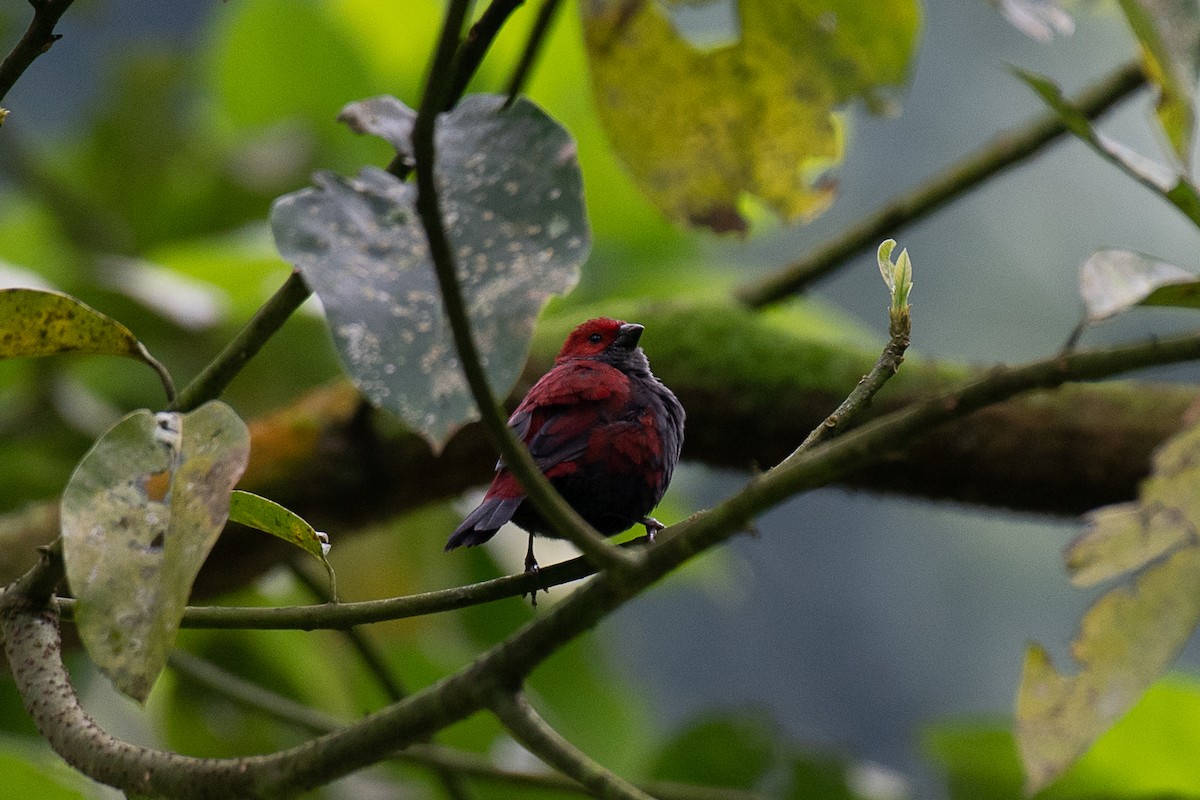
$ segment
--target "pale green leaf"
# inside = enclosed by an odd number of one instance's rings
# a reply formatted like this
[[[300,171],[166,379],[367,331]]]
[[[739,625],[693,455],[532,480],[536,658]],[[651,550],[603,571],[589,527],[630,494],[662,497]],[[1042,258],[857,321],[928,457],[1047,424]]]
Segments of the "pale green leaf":
[[[1194,590],[1200,580],[1200,548],[1188,547],[1142,571],[1133,586],[1107,592],[1085,615],[1071,650],[1081,670],[1075,675],[1059,674],[1042,648],[1034,644],[1028,651],[1017,699],[1016,735],[1029,790],[1036,791],[1050,784],[1079,758],[1098,737],[1122,716],[1166,669],[1192,634],[1200,615],[1200,593]]]
[[[415,186],[371,167],[352,180],[329,174],[316,176],[317,189],[307,189],[279,198],[270,217],[278,248],[299,270],[324,304],[339,353],[351,377],[368,398],[397,414],[438,449],[460,427],[478,416],[446,320],[424,230],[415,211]],[[505,109],[503,97],[472,95],[437,120],[437,166],[441,206],[475,340],[493,389],[503,395],[515,383],[525,360],[537,315],[549,297],[573,288],[591,243],[574,143],[569,134],[534,104],[523,99]],[[392,98],[378,98],[347,106],[341,116],[358,130],[385,136],[403,153],[412,112]]]
[[[1196,224],[1200,224],[1200,194],[1193,183],[1179,170],[1153,161],[1095,130],[1090,120],[1064,97],[1060,89],[1050,79],[1014,67],[1013,72],[1039,94],[1071,132],[1087,143],[1099,154],[1122,169],[1134,179],[1163,196]]]
[[[737,4],[737,42],[716,48],[696,47],[680,34],[660,4],[595,0],[582,6],[596,109],[614,147],[639,187],[670,220],[723,232],[746,230],[747,224],[737,207],[743,194],[755,195],[788,222],[814,217],[833,200],[834,185],[826,173],[843,159],[843,136],[836,110],[855,98],[865,98],[872,107],[885,108],[881,87],[897,87],[905,81],[917,40],[920,11],[914,0],[881,0],[864,4],[821,0],[743,0]]]
[[[1193,97],[1200,65],[1200,5],[1194,0],[1119,0],[1119,4],[1139,44],[1143,63],[1150,80],[1159,88],[1155,113],[1176,158],[1186,167],[1190,162],[1196,121]]]
[[[75,616],[78,632],[90,656],[121,691],[142,702],[146,698],[170,651],[196,575],[229,515],[230,491],[246,467],[250,437],[244,422],[225,404],[213,401],[187,414],[134,411],[109,430],[83,458],[63,493],[61,511],[65,567],[69,585],[77,601]]]
[[[1096,322],[1113,316],[1138,305],[1200,307],[1200,274],[1130,251],[1113,249],[1096,251],[1081,265],[1079,283],[1088,322]]]

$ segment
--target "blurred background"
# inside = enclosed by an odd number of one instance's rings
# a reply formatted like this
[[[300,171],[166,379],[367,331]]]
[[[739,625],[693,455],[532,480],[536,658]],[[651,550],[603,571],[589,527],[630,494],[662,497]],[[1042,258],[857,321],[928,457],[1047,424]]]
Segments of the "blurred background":
[[[376,0],[78,1],[61,22],[62,41],[35,63],[4,103],[13,113],[0,132],[0,283],[44,282],[75,294],[128,324],[182,380],[199,368],[286,276],[263,223],[271,197],[304,185],[310,170],[387,163],[386,146],[351,135],[333,120],[343,103],[383,92],[413,104],[440,14],[437,2]],[[577,742],[613,766],[644,764],[654,739],[729,713],[780,732],[807,749],[861,765],[862,787],[880,797],[939,796],[945,789],[927,732],[948,723],[1002,722],[1011,712],[1026,642],[1043,642],[1061,663],[1089,595],[1068,586],[1059,554],[1079,524],[826,489],[796,498],[760,519],[757,537],[742,537],[619,612],[593,636],[539,670],[535,687]],[[613,161],[591,110],[576,9],[565,7],[529,92],[578,137],[597,247],[569,304],[690,288],[715,293],[792,261],[888,200],[1044,109],[1008,65],[1044,73],[1072,93],[1136,54],[1121,16],[1103,4],[1077,6],[1075,34],[1041,45],[1015,30],[984,0],[925,0],[919,51],[894,116],[847,108],[847,151],[836,204],[812,225],[786,229],[760,212],[745,240],[679,231],[657,217]],[[913,348],[929,358],[978,364],[1036,359],[1058,350],[1079,317],[1077,267],[1097,247],[1125,247],[1195,268],[1195,229],[1174,211],[1073,140],[1066,140],[896,236],[916,264]],[[155,386],[139,367],[104,362],[0,364],[3,511],[51,495],[89,441],[123,410],[157,402]],[[334,546],[334,558],[345,600],[387,596],[486,576],[519,563],[522,537],[448,564],[438,544],[469,502],[430,510]],[[141,716],[80,664],[81,680],[101,721],[130,738],[211,752],[290,742],[292,737],[169,677]],[[227,664],[267,652],[275,657],[262,681],[351,714],[379,702],[330,662],[324,634],[190,634],[187,645]],[[415,687],[462,663],[531,613],[517,603],[374,628],[400,672]],[[246,417],[276,407],[338,372],[316,311],[292,323],[231,389],[231,400]],[[861,257],[812,290],[817,298],[883,339],[887,299],[872,257]],[[675,521],[734,492],[746,476],[686,466],[676,479],[661,518]],[[1107,116],[1102,130],[1143,153],[1159,156],[1145,92]],[[1144,310],[1087,332],[1085,343],[1117,341],[1186,325],[1186,314]],[[522,42],[515,34],[500,40],[476,83],[479,91],[499,87]],[[296,602],[308,599],[285,575],[272,575],[231,601]],[[330,797],[393,797],[372,771],[329,788]],[[453,730],[451,743],[495,748],[494,729],[484,720]],[[13,2],[0,9],[0,32],[12,42],[26,23],[27,5]],[[11,696],[0,721],[14,738],[29,730]],[[131,256],[93,258],[94,250]]]

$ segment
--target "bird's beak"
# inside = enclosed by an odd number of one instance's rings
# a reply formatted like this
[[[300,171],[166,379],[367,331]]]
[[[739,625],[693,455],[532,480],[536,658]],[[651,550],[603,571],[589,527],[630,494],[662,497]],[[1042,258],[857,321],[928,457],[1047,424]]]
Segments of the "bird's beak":
[[[618,335],[614,342],[617,346],[631,350],[637,347],[639,339],[644,329],[643,325],[631,323],[627,323],[620,326]]]

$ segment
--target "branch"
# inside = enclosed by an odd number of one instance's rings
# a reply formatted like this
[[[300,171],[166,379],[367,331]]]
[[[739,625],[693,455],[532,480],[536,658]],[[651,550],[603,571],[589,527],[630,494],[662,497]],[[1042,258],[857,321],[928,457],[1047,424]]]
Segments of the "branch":
[[[316,734],[332,732],[351,723],[304,705],[230,673],[212,663],[177,650],[170,658],[170,666],[179,674],[243,706]],[[478,755],[439,745],[415,744],[391,756],[394,760],[422,765],[461,777],[473,777],[516,787],[585,793],[585,789],[576,781],[556,773],[521,771],[501,768]],[[644,790],[660,800],[762,800],[756,795],[745,791],[652,780],[641,785]]]
[[[759,308],[776,303],[804,290],[813,282],[832,271],[851,257],[867,250],[886,237],[895,238],[904,227],[922,219],[998,174],[1034,155],[1068,132],[1058,115],[1049,111],[1021,127],[1002,134],[982,149],[890,203],[879,211],[846,228],[838,237],[826,243],[809,256],[772,274],[742,286],[734,293],[740,302],[751,308]],[[1076,96],[1071,102],[1090,119],[1097,117],[1144,86],[1145,78],[1138,62],[1130,62]]]
[[[1,102],[24,72],[36,58],[46,52],[61,36],[54,33],[55,26],[74,0],[29,0],[34,10],[34,15],[25,33],[0,65],[0,100]]]
[[[446,98],[441,110],[447,111],[454,107],[465,92],[469,82],[477,70],[491,44],[510,15],[522,4],[525,0],[493,0],[481,16],[472,26],[461,46],[456,53],[451,71],[453,76]]]
[[[517,66],[514,71],[506,91],[507,97],[506,106],[513,103],[521,91],[534,64],[557,11],[561,4],[560,0],[543,0],[534,24],[531,28],[527,42]]]
[[[435,179],[435,137],[436,117],[443,107],[449,90],[442,82],[457,42],[457,36],[468,2],[456,0],[449,7],[442,35],[421,106],[413,126],[412,140],[417,190],[416,207],[425,231],[447,318],[452,331],[459,360],[486,430],[502,457],[506,466],[518,480],[530,501],[557,534],[570,541],[602,567],[626,570],[636,565],[636,558],[611,544],[580,517],[557,492],[536,465],[525,447],[510,429],[490,387],[470,329],[470,323],[456,273],[454,257],[444,228]]]
[[[523,692],[498,691],[491,700],[491,709],[516,740],[528,750],[547,764],[575,780],[595,796],[607,800],[654,800],[651,796],[593,760],[577,748],[544,720],[529,703]]]
[[[680,565],[745,528],[754,517],[799,492],[822,485],[906,447],[932,428],[963,417],[984,406],[1035,389],[1056,387],[1067,381],[1096,380],[1131,369],[1200,358],[1200,334],[1134,345],[1072,354],[1008,369],[999,369],[948,394],[874,420],[827,443],[789,457],[719,505],[666,530],[643,555],[644,568],[619,575],[603,571],[542,616],[530,622],[458,672],[346,728],[276,754],[235,759],[193,759],[129,745],[104,732],[82,711],[62,665],[56,613],[24,596],[21,586],[44,586],[38,567],[0,597],[0,613],[8,658],[26,706],[44,736],[67,761],[93,778],[131,791],[179,798],[279,796],[304,790],[353,772],[491,705],[498,691],[510,691],[550,656]]]
[[[219,396],[245,365],[266,343],[311,294],[298,271],[294,270],[281,287],[254,315],[246,325],[214,360],[210,362],[198,376],[182,390],[171,406],[173,410],[188,411]]]

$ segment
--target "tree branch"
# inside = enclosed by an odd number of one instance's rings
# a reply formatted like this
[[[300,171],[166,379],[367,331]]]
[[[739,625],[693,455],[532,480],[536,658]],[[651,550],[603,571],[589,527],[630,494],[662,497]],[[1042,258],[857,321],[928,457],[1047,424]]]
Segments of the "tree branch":
[[[1136,368],[1200,358],[1200,333],[1134,345],[1071,354],[1008,369],[998,369],[947,394],[883,416],[818,447],[794,455],[754,479],[728,500],[663,532],[643,556],[644,568],[621,575],[602,571],[545,614],[534,619],[460,671],[344,729],[276,754],[225,760],[193,759],[132,746],[102,731],[80,707],[62,664],[56,613],[27,598],[20,587],[44,585],[39,567],[0,596],[0,614],[8,657],[22,695],[42,734],[68,762],[92,777],[130,791],[186,798],[273,796],[301,791],[357,770],[489,706],[498,691],[514,691],[534,669],[562,647],[693,556],[733,536],[759,514],[799,492],[830,483],[845,474],[906,447],[934,427],[964,417],[982,407],[1034,389],[1056,387],[1067,381],[1096,380]]]
[[[759,308],[776,303],[804,290],[812,283],[832,271],[853,256],[866,251],[884,238],[896,236],[904,227],[920,220],[1000,173],[1034,155],[1068,132],[1058,115],[1049,111],[1021,127],[1002,134],[985,147],[853,225],[806,257],[772,274],[741,286],[735,293],[737,299],[748,307]],[[1076,96],[1071,102],[1089,118],[1096,118],[1143,87],[1146,81],[1138,62],[1129,62]]]
[[[305,301],[312,294],[298,271],[293,270],[278,291],[262,306],[216,358],[208,364],[200,374],[182,390],[171,406],[172,410],[189,411],[209,400],[217,398],[247,363],[266,343]]]
[[[54,33],[56,24],[74,0],[29,0],[35,12],[25,33],[0,65],[0,100],[1,102],[21,76],[37,57],[46,52],[61,36]]]
[[[607,800],[654,800],[651,796],[593,760],[573,745],[538,714],[521,691],[511,692],[501,690],[495,693],[491,702],[491,710],[518,742],[548,765],[571,777],[597,797]]]

